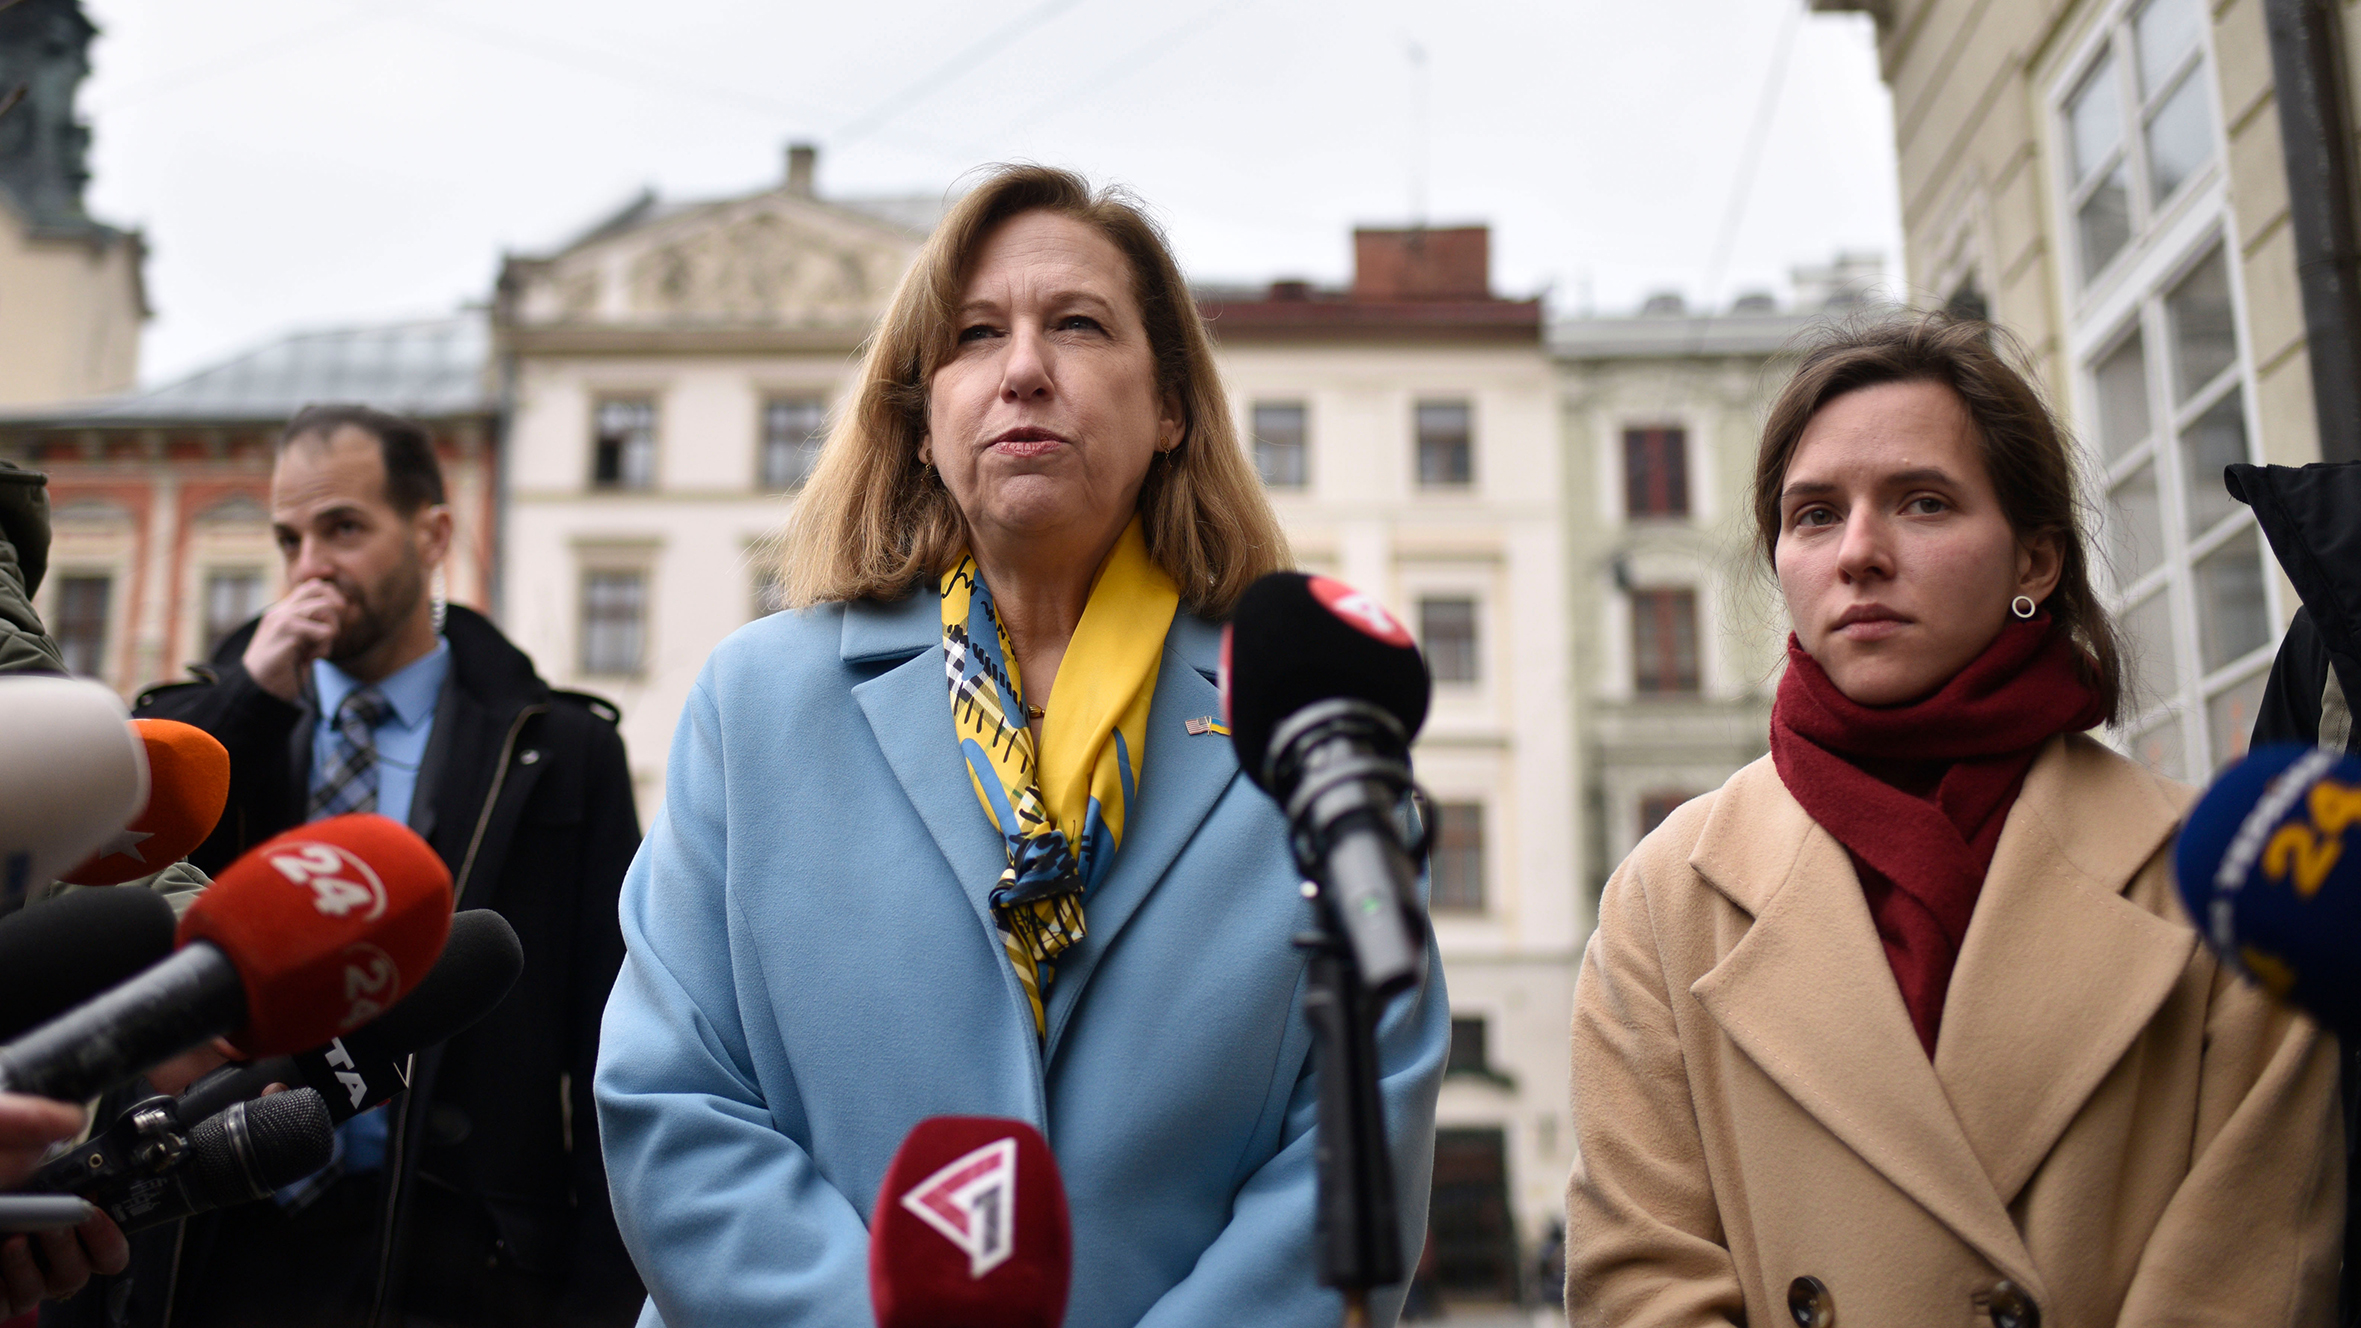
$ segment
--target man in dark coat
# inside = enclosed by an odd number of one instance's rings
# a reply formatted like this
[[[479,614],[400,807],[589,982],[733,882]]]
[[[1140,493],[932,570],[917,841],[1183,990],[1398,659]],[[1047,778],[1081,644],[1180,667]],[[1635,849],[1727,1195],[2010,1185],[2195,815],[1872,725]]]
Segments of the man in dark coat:
[[[182,1242],[172,1298],[174,1324],[513,1324],[629,1322],[641,1290],[613,1223],[590,1091],[603,1005],[623,957],[616,898],[640,836],[616,710],[593,696],[552,690],[488,620],[427,590],[451,537],[440,474],[423,429],[361,407],[310,407],[289,424],[273,476],[272,521],[288,574],[288,595],[225,640],[194,681],[144,693],[135,713],[190,722],[220,738],[233,760],[229,808],[191,862],[215,873],[260,841],[319,816],[370,809],[407,821],[449,865],[458,909],[495,908],[513,925],[525,953],[524,973],[504,1002],[470,1031],[415,1059],[409,1090],[386,1107],[381,1126],[346,1125],[330,1173],[269,1200],[192,1220]]]
[[[2249,505],[2301,601],[2276,656],[2251,736],[2252,745],[2293,742],[2327,746],[2361,756],[2361,736],[2353,721],[2353,703],[2361,700],[2361,463],[2345,462],[2292,467],[2239,464],[2228,467],[2225,478],[2231,496]],[[2346,1242],[2338,1321],[2347,1328],[2361,1328],[2361,1048],[2348,1044],[2343,1050],[2343,1100],[2348,1157]]]

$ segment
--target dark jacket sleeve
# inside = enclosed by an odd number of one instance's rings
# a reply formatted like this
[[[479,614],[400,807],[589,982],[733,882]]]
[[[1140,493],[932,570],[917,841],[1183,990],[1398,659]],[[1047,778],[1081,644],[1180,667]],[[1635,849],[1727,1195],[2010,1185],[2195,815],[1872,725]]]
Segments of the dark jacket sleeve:
[[[2299,607],[2280,645],[2269,676],[2251,736],[2251,743],[2256,746],[2272,743],[2317,743],[2321,712],[2321,697],[2329,665],[2327,650],[2308,611]]]
[[[574,990],[568,994],[571,1046],[569,1060],[576,1223],[569,1294],[583,1311],[594,1313],[623,1303],[635,1312],[642,1292],[630,1258],[617,1230],[600,1147],[593,1084],[604,1007],[625,956],[619,916],[620,884],[641,843],[633,787],[623,740],[613,724],[594,717],[585,748],[585,849],[575,917]]]
[[[262,689],[234,658],[215,666],[206,680],[151,689],[140,697],[133,713],[139,717],[178,720],[204,730],[223,743],[229,754],[232,774],[227,806],[212,835],[188,859],[203,871],[215,875],[251,846],[296,823],[301,818],[291,793],[293,779],[287,755],[293,730],[304,719],[304,710]]]

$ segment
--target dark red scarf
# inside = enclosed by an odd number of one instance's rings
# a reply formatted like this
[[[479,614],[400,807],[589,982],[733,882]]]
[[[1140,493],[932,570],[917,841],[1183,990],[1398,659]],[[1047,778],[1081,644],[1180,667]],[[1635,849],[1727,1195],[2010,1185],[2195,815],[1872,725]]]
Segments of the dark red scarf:
[[[2087,730],[2105,718],[2096,695],[2082,677],[2079,650],[2045,613],[2029,621],[2010,621],[1990,646],[1933,695],[1911,704],[1873,709],[1847,699],[1793,636],[1771,719],[1770,748],[1780,778],[1813,820],[1844,845],[1851,857],[1919,1039],[1932,1059],[1947,988],[2007,813],[2041,745],[2057,733]]]

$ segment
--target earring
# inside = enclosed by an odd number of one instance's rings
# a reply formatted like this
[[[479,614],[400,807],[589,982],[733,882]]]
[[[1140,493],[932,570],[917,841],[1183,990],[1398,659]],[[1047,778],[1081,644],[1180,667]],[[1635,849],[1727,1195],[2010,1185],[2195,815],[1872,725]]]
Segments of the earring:
[[[432,576],[431,601],[432,627],[436,635],[443,635],[447,614],[447,584],[444,569],[437,567]]]
[[[2021,620],[2030,620],[2038,610],[2035,602],[2025,595],[2018,595],[2010,602],[2010,609],[2013,615]]]

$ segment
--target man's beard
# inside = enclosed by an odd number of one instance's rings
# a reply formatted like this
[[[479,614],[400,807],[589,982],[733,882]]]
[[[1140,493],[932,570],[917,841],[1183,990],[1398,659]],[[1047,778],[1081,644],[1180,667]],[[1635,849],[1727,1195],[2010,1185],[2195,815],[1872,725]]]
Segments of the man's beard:
[[[341,666],[370,653],[403,626],[415,612],[425,588],[425,576],[417,558],[406,558],[374,586],[339,584],[351,607],[352,619],[338,630],[327,654],[329,661]]]

